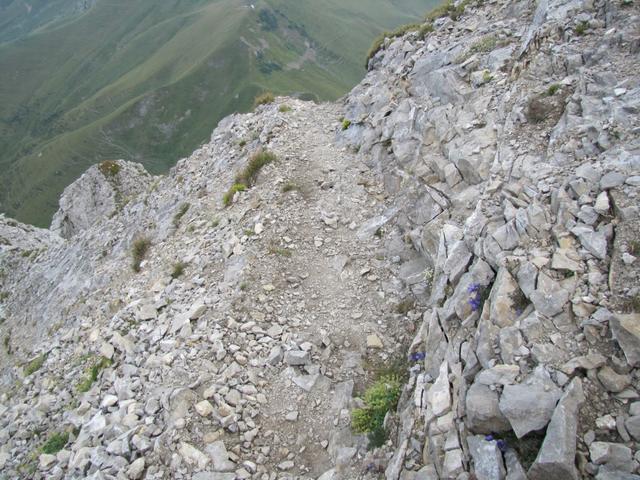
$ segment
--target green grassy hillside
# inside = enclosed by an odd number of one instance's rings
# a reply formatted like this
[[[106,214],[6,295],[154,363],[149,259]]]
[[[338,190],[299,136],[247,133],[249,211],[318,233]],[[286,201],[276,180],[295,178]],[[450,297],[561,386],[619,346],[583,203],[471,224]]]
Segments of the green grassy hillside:
[[[348,91],[363,76],[363,58],[373,38],[381,31],[417,19],[437,3],[433,0],[171,0],[39,0],[30,3],[0,0],[0,205],[0,210],[21,220],[39,225],[48,225],[61,191],[92,163],[111,158],[123,158],[141,162],[152,172],[162,172],[206,140],[218,121],[227,114],[250,109],[255,95],[263,90],[324,100],[335,99]]]

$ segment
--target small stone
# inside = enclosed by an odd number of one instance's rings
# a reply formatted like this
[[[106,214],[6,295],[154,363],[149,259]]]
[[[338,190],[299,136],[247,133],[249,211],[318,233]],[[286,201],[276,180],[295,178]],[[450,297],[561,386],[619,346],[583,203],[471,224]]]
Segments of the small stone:
[[[42,453],[39,457],[39,467],[42,469],[48,469],[51,465],[57,461],[57,459],[55,455],[47,454]]]
[[[367,336],[366,341],[368,349],[369,348],[382,349],[384,346],[380,338],[375,334],[372,334]]]
[[[297,421],[298,417],[298,411],[291,411],[293,412],[289,412],[285,415],[285,419],[288,421],[293,422]]]
[[[278,464],[278,469],[285,471],[292,469],[295,465],[293,461],[287,460],[288,461],[284,461]]]
[[[207,400],[203,400],[195,405],[195,408],[198,414],[204,417],[208,417],[209,416],[214,412],[214,408],[211,403]]]
[[[640,415],[636,415],[629,418],[625,421],[625,426],[628,432],[636,441],[640,441]]]

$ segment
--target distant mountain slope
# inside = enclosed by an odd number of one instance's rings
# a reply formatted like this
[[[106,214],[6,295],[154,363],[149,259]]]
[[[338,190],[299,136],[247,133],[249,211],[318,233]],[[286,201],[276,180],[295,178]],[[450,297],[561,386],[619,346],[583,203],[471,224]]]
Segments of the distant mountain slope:
[[[325,100],[340,97],[363,76],[362,59],[373,38],[384,29],[414,20],[437,3],[433,0],[261,0],[253,3],[241,0],[109,0],[60,0],[31,2],[0,0],[0,71],[0,210],[29,223],[48,225],[61,191],[91,164],[112,157],[142,162],[152,172],[162,172],[205,140],[219,119],[231,112],[249,110],[255,95],[263,90]]]

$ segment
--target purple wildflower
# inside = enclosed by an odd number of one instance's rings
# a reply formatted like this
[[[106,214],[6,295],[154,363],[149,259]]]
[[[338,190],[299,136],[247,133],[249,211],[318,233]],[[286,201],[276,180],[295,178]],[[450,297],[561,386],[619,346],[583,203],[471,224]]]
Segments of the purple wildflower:
[[[485,436],[485,440],[488,441],[493,441],[494,439],[493,435],[489,434]]]
[[[415,352],[410,355],[410,360],[415,362],[419,361],[424,360],[426,356],[425,352]]]
[[[476,283],[472,283],[467,289],[468,293],[472,294],[473,293],[478,293],[480,289],[480,285]]]
[[[497,441],[497,446],[500,451],[504,453],[507,449],[507,442],[504,440],[501,439]]]

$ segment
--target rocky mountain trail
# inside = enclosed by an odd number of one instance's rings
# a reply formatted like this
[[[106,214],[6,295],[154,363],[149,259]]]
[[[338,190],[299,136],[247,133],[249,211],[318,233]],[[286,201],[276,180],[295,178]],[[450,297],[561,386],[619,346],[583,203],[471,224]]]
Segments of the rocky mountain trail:
[[[640,100],[638,7],[627,2],[552,1],[467,3],[464,13],[443,14],[424,38],[413,32],[388,40],[370,62],[368,76],[340,103],[318,105],[287,98],[223,120],[207,142],[164,177],[154,177],[120,160],[94,167],[64,193],[54,231],[31,228],[0,216],[1,310],[3,339],[0,409],[0,469],[10,478],[376,479],[639,479],[640,359],[638,257],[640,165],[638,106]],[[372,436],[355,434],[356,408],[363,408],[367,390],[380,378],[403,382],[397,409],[385,415],[386,438],[374,449]]]

